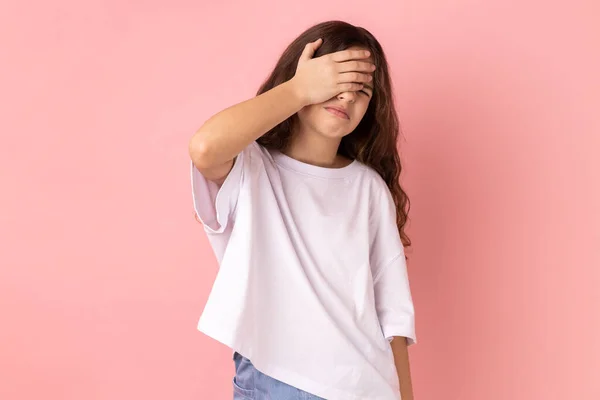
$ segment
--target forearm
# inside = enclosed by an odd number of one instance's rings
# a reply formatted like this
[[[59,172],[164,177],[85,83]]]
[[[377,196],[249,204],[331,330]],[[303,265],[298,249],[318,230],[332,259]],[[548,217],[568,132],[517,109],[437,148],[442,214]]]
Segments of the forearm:
[[[270,90],[255,97],[232,106],[216,114],[206,121],[193,136],[190,143],[190,147],[195,149],[196,153],[202,154],[202,160],[204,167],[209,168],[216,165],[220,165],[232,159],[240,153],[244,148],[274,127],[294,114],[304,107],[305,101],[300,94],[295,81],[291,80],[274,87]]]
[[[409,358],[406,339],[405,337],[394,337],[391,343],[392,350],[394,355],[394,359],[400,385],[401,399],[404,400],[413,400],[414,398],[410,371]]]

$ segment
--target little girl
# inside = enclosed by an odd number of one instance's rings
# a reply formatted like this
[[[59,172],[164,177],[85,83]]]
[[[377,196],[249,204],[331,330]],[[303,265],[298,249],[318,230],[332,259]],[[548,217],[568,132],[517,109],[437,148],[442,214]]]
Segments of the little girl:
[[[416,343],[413,306],[408,279],[404,247],[411,244],[404,231],[409,206],[408,199],[398,182],[401,166],[396,143],[399,130],[386,58],[379,42],[366,30],[341,21],[326,21],[307,30],[288,46],[255,97],[223,110],[206,121],[190,140],[192,192],[197,219],[202,223],[220,267],[197,329],[232,348],[235,367],[233,399],[274,400],[307,399],[352,400],[412,400],[412,391],[407,346]]]

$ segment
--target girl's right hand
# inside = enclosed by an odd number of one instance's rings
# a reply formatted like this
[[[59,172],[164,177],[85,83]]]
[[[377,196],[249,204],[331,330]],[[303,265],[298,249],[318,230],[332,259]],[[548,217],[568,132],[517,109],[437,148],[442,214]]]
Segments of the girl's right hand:
[[[370,57],[367,50],[345,50],[324,55],[316,58],[312,58],[316,50],[322,44],[322,38],[306,45],[299,59],[295,75],[291,81],[303,102],[307,105],[325,102],[340,93],[350,91],[359,91],[363,88],[362,83],[372,81],[372,73],[376,67],[370,62],[356,60]]]

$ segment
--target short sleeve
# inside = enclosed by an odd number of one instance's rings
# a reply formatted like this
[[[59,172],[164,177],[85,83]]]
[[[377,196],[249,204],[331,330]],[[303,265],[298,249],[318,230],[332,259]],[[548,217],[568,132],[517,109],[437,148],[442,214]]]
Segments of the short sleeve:
[[[220,187],[214,182],[204,177],[191,161],[191,178],[193,205],[197,217],[204,226],[205,232],[213,234],[219,234],[224,232],[231,222],[232,216],[236,208],[237,202],[241,187],[243,183],[245,173],[247,173],[252,156],[252,152],[258,151],[256,142],[253,142],[236,156],[231,170],[223,183]]]
[[[405,336],[409,345],[416,343],[414,313],[414,308],[410,288],[404,248],[396,222],[396,209],[391,192],[383,180],[379,180],[373,193],[371,206],[370,227],[371,235],[370,252],[376,309],[378,317],[384,335],[390,342],[394,336]]]
[[[384,336],[390,341],[395,336],[402,336],[407,338],[408,345],[416,344],[416,339],[414,317],[414,308],[409,283],[404,252],[401,252],[385,265],[374,279],[374,286],[376,310]]]

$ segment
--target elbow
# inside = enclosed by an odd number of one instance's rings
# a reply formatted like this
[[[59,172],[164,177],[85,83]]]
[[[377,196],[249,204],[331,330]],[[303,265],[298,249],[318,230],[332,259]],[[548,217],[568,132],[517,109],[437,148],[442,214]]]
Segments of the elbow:
[[[191,159],[195,166],[199,169],[206,169],[212,166],[211,156],[211,152],[209,148],[208,144],[205,139],[205,135],[199,131],[194,134],[190,140],[189,145],[189,154]]]

